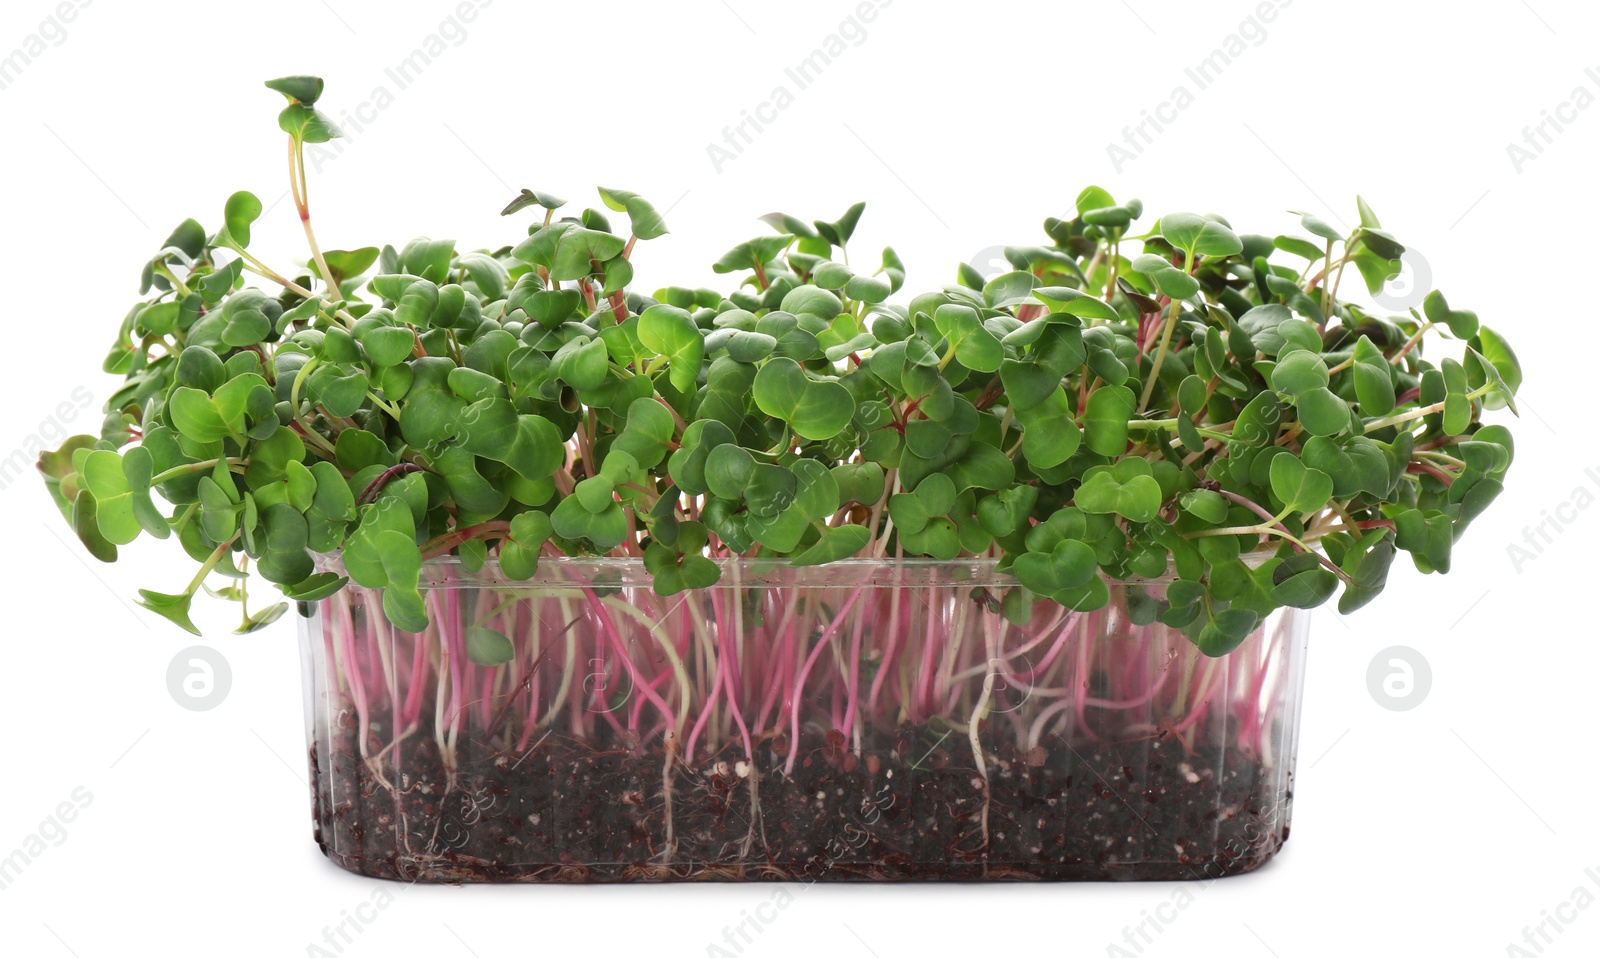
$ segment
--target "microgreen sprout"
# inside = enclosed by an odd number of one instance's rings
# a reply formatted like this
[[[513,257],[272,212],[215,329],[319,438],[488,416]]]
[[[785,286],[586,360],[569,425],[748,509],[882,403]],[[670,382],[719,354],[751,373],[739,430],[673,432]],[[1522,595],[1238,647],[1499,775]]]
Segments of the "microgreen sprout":
[[[388,622],[407,633],[427,628],[423,563],[448,553],[474,572],[492,558],[509,579],[534,577],[542,555],[638,558],[663,596],[716,584],[729,557],[777,558],[802,567],[854,557],[994,558],[1016,583],[993,600],[1013,623],[1027,623],[1043,601],[1083,613],[1113,601],[1109,582],[1173,576],[1165,599],[1129,611],[1181,631],[1208,656],[1227,654],[1280,606],[1359,608],[1381,592],[1397,549],[1425,572],[1447,572],[1460,533],[1499,493],[1514,450],[1508,430],[1479,416],[1514,403],[1522,373],[1506,340],[1434,290],[1417,310],[1391,316],[1339,297],[1350,272],[1372,293],[1397,272],[1403,248],[1362,201],[1348,233],[1305,213],[1304,236],[1239,234],[1223,217],[1171,212],[1138,228],[1144,208],[1092,186],[1078,195],[1073,217],[1045,221],[1048,244],[1006,249],[1012,271],[987,279],[962,266],[956,284],[911,295],[897,254],[848,257],[863,205],[830,222],[771,213],[772,232],[737,244],[713,265],[738,284],[731,292],[668,285],[647,296],[632,289],[636,245],[667,232],[661,215],[637,193],[604,187],[598,207],[575,213],[557,196],[524,189],[503,212],[529,224],[516,243],[488,251],[421,237],[403,245],[324,250],[313,228],[303,149],[339,134],[316,108],[323,82],[295,76],[266,84],[289,100],[282,112],[293,201],[310,251],[303,268],[277,271],[251,245],[262,203],[247,191],[227,199],[216,232],[185,220],[143,268],[141,298],[124,318],[104,370],[123,377],[98,436],[75,436],[38,463],[58,506],[92,555],[108,562],[140,535],[175,539],[201,567],[178,593],[141,592],[143,605],[192,631],[190,600],[216,576],[230,581],[213,593],[242,603],[242,632],[268,625],[285,607],[246,608],[249,567],[301,604],[329,598],[348,582],[381,591]],[[483,664],[505,659],[504,636],[479,630],[465,636],[465,652]],[[1454,340],[1454,355],[1433,357],[1438,339]]]

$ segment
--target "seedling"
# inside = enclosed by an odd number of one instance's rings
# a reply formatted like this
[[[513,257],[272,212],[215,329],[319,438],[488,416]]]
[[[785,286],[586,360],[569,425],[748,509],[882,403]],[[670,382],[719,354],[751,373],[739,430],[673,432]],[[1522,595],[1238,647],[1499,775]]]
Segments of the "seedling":
[[[1390,316],[1339,297],[1349,274],[1373,292],[1398,271],[1403,248],[1362,201],[1350,232],[1304,213],[1304,236],[1240,234],[1222,217],[1170,212],[1141,228],[1142,204],[1086,188],[1070,218],[1045,220],[1047,244],[1006,249],[1012,271],[912,294],[893,249],[868,259],[855,241],[861,203],[833,221],[764,216],[775,232],[739,243],[714,263],[732,292],[668,285],[647,296],[632,288],[636,245],[666,233],[663,217],[637,193],[607,188],[581,213],[551,194],[525,189],[504,208],[527,232],[500,249],[463,250],[451,239],[325,250],[314,232],[303,148],[338,134],[317,108],[322,81],[298,76],[267,84],[284,97],[291,193],[310,251],[303,267],[279,271],[251,243],[262,203],[247,191],[229,197],[215,232],[185,220],[149,261],[104,367],[122,378],[98,436],[76,436],[39,459],[50,492],[92,556],[108,562],[138,537],[174,538],[200,567],[177,592],[142,591],[141,604],[192,632],[191,603],[200,588],[240,603],[243,633],[277,620],[287,603],[250,610],[247,573],[254,570],[321,623],[339,687],[356,715],[355,746],[376,782],[393,789],[403,740],[431,723],[433,752],[455,786],[464,727],[499,755],[525,757],[557,727],[580,744],[613,735],[636,757],[657,746],[668,825],[660,860],[672,862],[674,776],[689,769],[711,794],[743,781],[751,796],[741,855],[757,845],[762,775],[793,776],[809,762],[882,762],[883,734],[902,725],[967,744],[983,799],[979,835],[987,850],[995,715],[1008,688],[1036,696],[1008,733],[1027,764],[1093,713],[1159,709],[1121,741],[1182,742],[1227,716],[1229,690],[1281,691],[1282,671],[1268,659],[1219,664],[1282,607],[1358,609],[1381,593],[1398,549],[1425,572],[1448,572],[1455,541],[1499,494],[1514,452],[1510,432],[1480,416],[1514,404],[1522,373],[1507,340],[1434,290],[1417,310]],[[872,570],[915,558],[988,579],[957,601],[953,585],[886,588]],[[1251,756],[1270,752],[1272,717],[1248,705],[1227,735]],[[622,601],[599,557],[642,566],[652,592]],[[769,572],[856,560],[823,593]],[[1178,678],[1147,665],[1171,633],[1189,643]],[[554,559],[558,584],[533,579]]]

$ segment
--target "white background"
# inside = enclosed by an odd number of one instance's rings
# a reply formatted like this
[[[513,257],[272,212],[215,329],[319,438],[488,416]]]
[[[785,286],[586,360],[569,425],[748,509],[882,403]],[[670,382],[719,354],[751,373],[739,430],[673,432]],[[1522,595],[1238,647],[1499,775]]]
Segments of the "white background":
[[[230,192],[250,188],[270,203],[288,189],[270,77],[307,71],[327,77],[326,110],[364,125],[312,176],[311,199],[325,247],[343,248],[452,235],[467,249],[513,243],[524,226],[497,213],[525,185],[593,206],[595,184],[634,189],[669,211],[670,235],[640,247],[638,286],[724,283],[708,265],[732,244],[767,231],[754,217],[774,209],[831,220],[857,199],[869,201],[855,247],[896,246],[917,289],[953,281],[955,264],[999,243],[1033,244],[1088,182],[1146,201],[1148,219],[1175,209],[1224,212],[1241,232],[1293,232],[1296,208],[1348,225],[1358,190],[1425,262],[1432,283],[1513,339],[1528,375],[1508,492],[1458,546],[1456,572],[1427,579],[1399,565],[1388,593],[1352,619],[1317,613],[1310,660],[1293,840],[1262,873],[1197,887],[1187,908],[1167,908],[1180,885],[811,887],[744,953],[751,955],[1104,954],[1148,914],[1165,916],[1145,956],[1500,955],[1548,915],[1563,928],[1544,955],[1594,955],[1600,942],[1600,908],[1569,905],[1600,860],[1595,820],[1597,627],[1582,609],[1595,592],[1600,452],[1578,436],[1593,369],[1594,171],[1600,124],[1596,7],[1552,0],[1403,5],[1393,0],[1293,0],[1204,91],[1186,74],[1255,10],[1252,2],[892,3],[802,92],[786,74],[855,10],[848,0],[776,5],[749,0],[492,4],[450,27],[451,0],[302,0],[209,6],[96,0],[0,91],[5,140],[0,260],[8,269],[0,456],[56,442],[80,386],[94,399],[67,431],[98,428],[98,405],[114,387],[99,361],[137,290],[138,269],[177,222],[193,215],[214,229]],[[174,590],[191,575],[176,548],[137,544],[113,567],[86,559],[32,475],[10,476],[0,494],[5,620],[0,858],[22,845],[81,786],[93,801],[0,897],[4,953],[29,956],[298,955],[381,887],[328,865],[310,839],[295,623],[244,638],[228,635],[232,610],[207,603],[197,617],[234,672],[231,695],[212,712],[184,711],[167,692],[167,663],[195,639],[131,606],[137,586]],[[540,952],[697,956],[773,892],[768,886],[407,888],[343,953],[465,958]],[[1432,694],[1410,712],[1381,709],[1367,689],[1367,666],[1381,649],[1414,648],[1432,664]],[[782,84],[795,99],[719,173],[706,150]],[[1182,84],[1194,99],[1121,170],[1106,149]],[[56,7],[47,0],[7,0],[0,12],[0,57],[38,31]],[[257,226],[254,249],[286,264],[302,254],[287,201]],[[1519,169],[1506,150],[1548,112],[1572,120]],[[442,28],[447,47],[403,89],[386,73]],[[1562,522],[1541,555],[1515,562],[1507,549],[1548,516]]]

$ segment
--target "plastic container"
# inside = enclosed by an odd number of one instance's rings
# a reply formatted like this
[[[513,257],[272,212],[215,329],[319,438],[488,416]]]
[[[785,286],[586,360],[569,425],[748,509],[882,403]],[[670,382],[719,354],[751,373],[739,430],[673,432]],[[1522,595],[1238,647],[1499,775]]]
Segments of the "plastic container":
[[[395,631],[382,615],[378,594],[354,587],[308,608],[302,626],[315,839],[333,862],[358,874],[412,881],[838,880],[1199,879],[1250,871],[1274,856],[1288,837],[1307,616],[1290,609],[1275,615],[1230,656],[1206,659],[1181,633],[1146,621],[1165,590],[1161,581],[1118,584],[1106,609],[1080,614],[1042,601],[1024,626],[1007,620],[1001,599],[1013,583],[988,561],[845,561],[808,569],[752,560],[727,561],[717,587],[669,597],[657,596],[638,561],[546,559],[532,582],[505,581],[492,563],[475,574],[446,558],[425,564],[422,580],[432,624],[422,636]]]

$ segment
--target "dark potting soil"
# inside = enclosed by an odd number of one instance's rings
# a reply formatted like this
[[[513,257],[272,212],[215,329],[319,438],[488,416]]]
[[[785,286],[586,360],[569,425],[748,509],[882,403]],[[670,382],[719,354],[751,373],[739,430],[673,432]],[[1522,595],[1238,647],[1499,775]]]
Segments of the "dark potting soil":
[[[552,734],[518,757],[460,741],[453,782],[431,738],[412,737],[403,743],[401,780],[386,784],[357,755],[353,735],[335,738],[326,768],[311,750],[316,838],[327,857],[350,871],[381,878],[441,882],[592,882],[706,880],[1195,880],[1248,872],[1272,858],[1289,835],[1287,800],[1275,805],[1274,776],[1255,757],[1235,749],[1189,751],[1176,736],[1069,748],[1058,740],[1025,754],[1007,745],[986,754],[988,782],[980,775],[964,737],[905,727],[857,755],[835,731],[823,746],[802,752],[790,777],[783,776],[786,746],[781,738],[756,746],[755,792],[741,749],[693,769],[674,762],[669,814],[660,743],[642,750],[600,746]]]

